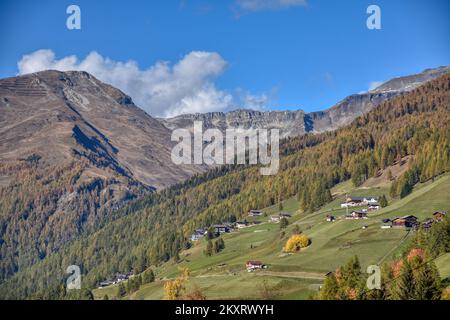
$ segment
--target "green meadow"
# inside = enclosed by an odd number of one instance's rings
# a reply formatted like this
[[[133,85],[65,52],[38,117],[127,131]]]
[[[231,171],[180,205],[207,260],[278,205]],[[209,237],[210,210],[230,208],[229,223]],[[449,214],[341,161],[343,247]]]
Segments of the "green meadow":
[[[362,187],[355,189],[348,181],[336,186],[332,191],[334,200],[315,213],[303,213],[294,197],[284,201],[282,211],[292,213],[287,229],[281,230],[279,224],[269,222],[270,215],[280,212],[278,205],[264,209],[265,217],[256,218],[261,224],[238,230],[222,236],[225,242],[225,250],[208,258],[203,252],[206,244],[205,240],[198,241],[192,248],[181,253],[179,262],[170,261],[154,268],[157,280],[153,283],[145,285],[126,299],[162,299],[164,294],[163,285],[166,280],[177,277],[185,267],[191,271],[188,289],[198,288],[210,299],[261,299],[266,291],[275,299],[308,299],[322,284],[326,273],[333,271],[354,255],[358,256],[363,268],[391,259],[400,253],[404,244],[411,238],[413,231],[394,229],[381,229],[381,219],[407,215],[415,215],[422,221],[438,210],[450,211],[450,175],[447,174],[432,181],[416,186],[413,193],[402,199],[390,199],[387,207],[375,212],[369,212],[369,218],[364,220],[344,220],[347,209],[341,209],[340,204],[348,194],[354,196],[380,196],[389,194],[389,185]],[[282,249],[296,224],[311,240],[311,245],[296,254],[285,254]],[[450,277],[450,255],[448,254],[435,261],[442,278]],[[249,260],[261,260],[268,268],[251,273],[246,271],[245,263]],[[110,297],[116,297],[117,285],[106,288],[93,290],[95,297],[101,299],[106,294]],[[335,222],[327,222],[326,217],[330,213],[337,218]]]

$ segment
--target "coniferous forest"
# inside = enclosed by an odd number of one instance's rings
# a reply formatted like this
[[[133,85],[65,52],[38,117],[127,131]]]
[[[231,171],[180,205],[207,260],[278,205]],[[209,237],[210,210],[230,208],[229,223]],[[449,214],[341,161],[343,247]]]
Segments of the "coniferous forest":
[[[87,185],[79,179],[83,169],[83,162],[62,164],[57,167],[48,167],[38,156],[0,167],[0,172],[15,173],[14,183],[0,189],[0,297],[10,299],[22,298],[49,299],[91,298],[90,290],[96,287],[99,282],[118,272],[132,272],[139,274],[150,267],[159,265],[177,257],[181,251],[191,247],[190,236],[194,230],[225,221],[235,221],[244,218],[249,210],[268,207],[295,196],[304,212],[312,213],[333,200],[331,189],[339,183],[350,181],[355,186],[359,186],[383,170],[408,157],[408,170],[394,179],[390,192],[391,198],[400,199],[410,195],[416,184],[430,181],[450,170],[450,75],[448,74],[385,102],[367,114],[359,117],[347,126],[331,132],[304,135],[283,140],[280,147],[281,158],[279,174],[272,176],[260,176],[258,167],[229,166],[217,168],[161,191],[154,191],[129,181],[133,194],[123,192],[124,206],[103,206],[110,200],[107,194],[99,192],[101,184],[115,184],[114,178],[108,181],[100,179]],[[418,233],[414,241],[417,245],[406,250],[403,259],[385,266],[383,275],[391,284],[368,297],[360,287],[365,279],[361,274],[358,259],[353,259],[327,279],[319,299],[348,299],[377,298],[381,299],[434,298],[440,295],[433,265],[422,271],[419,267],[428,257],[449,251],[448,222],[426,237]],[[76,264],[81,267],[83,275],[83,291],[76,296],[65,291],[65,267]],[[54,212],[62,194],[70,193],[74,185],[78,188],[76,206],[61,214]],[[433,238],[434,232],[448,235],[442,242]],[[442,244],[438,251],[433,244]],[[144,281],[138,278],[136,286]],[[122,175],[116,179],[128,179]]]

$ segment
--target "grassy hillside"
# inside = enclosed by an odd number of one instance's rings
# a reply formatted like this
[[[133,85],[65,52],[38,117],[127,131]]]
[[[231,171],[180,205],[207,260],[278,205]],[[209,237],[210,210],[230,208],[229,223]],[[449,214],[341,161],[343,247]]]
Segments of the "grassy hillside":
[[[177,263],[171,261],[155,269],[158,281],[142,286],[141,289],[126,298],[137,299],[163,299],[163,285],[165,280],[176,277],[182,269],[187,267],[192,273],[188,288],[197,286],[210,299],[261,299],[263,280],[277,298],[288,299],[305,299],[321,285],[325,274],[343,264],[354,255],[358,255],[363,267],[373,264],[378,264],[399,254],[403,244],[410,238],[413,231],[380,228],[382,219],[411,214],[423,220],[431,216],[435,210],[450,210],[450,175],[447,174],[427,183],[417,185],[410,195],[400,200],[390,200],[390,206],[368,215],[370,219],[357,221],[343,220],[346,210],[339,207],[346,193],[353,195],[370,195],[379,196],[387,192],[389,186],[369,188],[353,188],[347,183],[338,184],[332,191],[336,194],[335,200],[315,213],[305,214],[299,208],[299,203],[293,198],[286,200],[283,205],[283,210],[293,214],[285,236],[281,236],[279,224],[267,222],[267,217],[261,218],[264,224],[240,230],[223,236],[226,246],[223,251],[210,257],[204,256],[205,240],[200,241],[192,248],[181,253],[181,262]],[[313,241],[310,246],[297,254],[289,255],[283,254],[282,248],[295,224]],[[261,260],[269,267],[265,270],[253,273],[246,272],[244,263],[248,260]],[[443,278],[449,277],[449,254],[437,260],[437,265]],[[112,297],[116,296],[117,287],[94,290],[95,297],[102,298],[106,294]],[[263,210],[268,215],[278,212],[278,207],[270,207]],[[326,215],[331,213],[337,217],[337,221],[332,223],[326,221]]]
[[[280,147],[282,156],[278,175],[262,176],[255,165],[212,177],[194,178],[178,188],[171,188],[149,196],[127,212],[126,216],[109,223],[96,232],[73,242],[28,268],[21,269],[15,276],[0,285],[0,297],[59,299],[67,296],[63,288],[66,266],[74,264],[82,266],[84,284],[88,290],[118,272],[130,272],[139,273],[149,267],[162,266],[157,272],[159,277],[172,277],[179,273],[178,267],[188,266],[193,272],[193,277],[229,273],[241,274],[246,259],[260,259],[269,266],[269,272],[314,272],[316,278],[333,269],[344,260],[356,253],[360,254],[363,266],[386,258],[394,244],[401,244],[406,232],[380,230],[377,225],[383,216],[409,213],[410,209],[426,208],[427,202],[410,205],[411,197],[420,197],[436,177],[450,171],[450,121],[450,74],[385,103],[368,114],[356,119],[351,125],[330,133],[304,136],[284,141]],[[242,219],[248,210],[268,207],[267,213],[276,212],[280,201],[285,201],[285,209],[295,213],[286,234],[290,233],[295,222],[312,240],[312,245],[299,255],[283,256],[280,249],[286,240],[280,233],[279,226],[265,223],[225,237],[226,250],[205,260],[202,256],[204,242],[186,252],[192,230],[235,218]],[[346,212],[338,207],[346,192],[352,192],[354,196],[391,194],[400,200],[367,221],[341,221],[331,224],[324,222],[326,213],[330,211],[338,217]],[[409,157],[408,168],[394,180],[394,187],[375,181],[381,171]],[[170,261],[178,260],[183,259],[179,265],[171,265]],[[433,202],[431,193],[422,200]],[[358,190],[350,191],[352,185],[359,186]],[[219,270],[217,264],[228,264]],[[362,231],[363,224],[368,224],[368,228]],[[400,174],[400,168],[392,174]],[[283,274],[283,281],[289,275]]]

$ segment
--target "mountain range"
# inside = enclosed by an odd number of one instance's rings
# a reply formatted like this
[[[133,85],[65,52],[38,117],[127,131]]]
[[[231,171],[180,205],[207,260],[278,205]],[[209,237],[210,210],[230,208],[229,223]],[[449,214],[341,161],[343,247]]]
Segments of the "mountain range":
[[[147,192],[120,208],[104,208],[111,198],[104,188],[116,184],[119,177],[124,177],[122,184],[141,188],[124,167],[102,167],[118,177],[106,180],[97,177],[93,183],[79,182],[84,172],[96,163],[88,157],[76,155],[68,165],[47,165],[46,154],[34,154],[1,164],[0,174],[14,176],[7,185],[0,189],[0,298],[63,299],[75,298],[86,291],[67,292],[64,285],[66,278],[65,271],[70,264],[80,266],[83,276],[83,288],[89,291],[114,275],[132,272],[136,275],[126,286],[113,286],[99,297],[108,292],[109,297],[124,298],[162,297],[161,292],[170,280],[175,280],[185,266],[193,271],[191,276],[209,296],[215,291],[223,293],[211,297],[242,298],[257,297],[240,291],[243,286],[254,292],[265,278],[288,294],[302,286],[303,277],[313,274],[323,280],[324,274],[340,266],[351,256],[359,255],[364,266],[380,263],[412,243],[409,230],[385,230],[380,227],[381,220],[412,214],[424,221],[436,211],[449,210],[448,201],[449,144],[450,73],[386,101],[366,114],[358,117],[350,124],[331,132],[304,135],[284,140],[280,145],[280,170],[276,176],[261,176],[256,166],[213,168],[207,172],[157,192]],[[256,227],[223,235],[224,243],[208,241],[192,242],[190,236],[200,228],[207,229],[217,224],[248,220],[250,209],[262,209],[265,214],[275,214],[285,210],[293,214],[287,226],[267,223],[268,216],[254,222]],[[349,192],[354,196],[386,196],[387,208],[371,213],[368,220],[348,220],[346,211],[339,204]],[[293,235],[305,234],[310,241],[307,249],[287,255],[283,247]],[[268,264],[268,273],[249,274],[245,269],[245,262],[257,260]],[[155,271],[157,278],[153,286],[141,281],[150,269]],[[114,150],[106,148],[92,159],[103,163]],[[83,137],[76,147],[79,152],[87,152],[88,141]],[[330,214],[337,217],[336,223],[326,221]],[[447,240],[440,247],[445,251],[449,244]]]
[[[302,110],[286,111],[260,111],[240,109],[229,112],[213,112],[207,113],[185,114],[171,118],[159,119],[169,129],[183,128],[192,129],[193,121],[202,121],[205,129],[212,128],[217,128],[223,131],[229,127],[247,129],[254,128],[279,129],[282,137],[292,137],[307,133],[317,133],[334,130],[350,123],[357,117],[365,114],[387,100],[416,88],[422,84],[450,72],[450,67],[440,67],[433,69],[428,69],[419,74],[395,78],[384,83],[375,89],[365,93],[355,94],[347,97],[330,108],[322,111],[307,113]]]
[[[116,221],[129,218],[140,209],[163,201],[156,211],[143,211],[141,219],[131,232],[133,236],[143,230],[159,232],[163,221],[174,223],[173,217],[177,216],[178,222],[184,224],[211,201],[219,202],[240,192],[231,174],[215,189],[202,190],[202,186],[182,194],[184,189],[220,175],[221,171],[211,171],[202,176],[195,176],[210,169],[205,166],[180,166],[173,164],[170,157],[172,148],[171,130],[175,128],[190,128],[193,120],[203,120],[205,126],[223,129],[229,126],[245,128],[281,128],[284,137],[299,136],[287,150],[295,150],[316,145],[329,136],[302,138],[302,134],[329,131],[348,124],[377,107],[409,93],[449,71],[448,67],[423,71],[418,75],[394,79],[367,93],[350,96],[329,109],[321,112],[307,113],[302,111],[270,112],[239,110],[228,113],[214,113],[185,115],[169,119],[157,119],[141,110],[126,94],[85,72],[72,72],[46,71],[0,80],[0,283],[44,260],[80,238],[87,239],[106,226],[114,228]],[[177,252],[190,226],[175,237],[171,228],[161,250],[150,253],[156,260],[167,259]],[[137,242],[162,243],[160,238],[143,233],[147,238],[129,239],[128,243]],[[393,145],[388,148],[386,159],[392,160],[390,154],[403,152]],[[128,269],[133,262],[128,255],[120,269]],[[253,195],[245,206],[255,205],[261,200]],[[272,202],[287,190],[276,195],[271,194],[263,199]],[[362,146],[370,145],[370,138],[363,137]],[[143,199],[136,209],[133,205],[135,199]],[[183,181],[188,181],[178,187],[167,188]],[[221,206],[215,214],[229,209]],[[344,178],[348,178],[349,172],[340,172]],[[125,256],[130,254],[127,246],[123,252]],[[125,232],[124,227],[112,233]],[[113,270],[101,270],[104,275]],[[204,198],[200,198],[199,192],[205,193]],[[294,163],[301,164],[300,158]]]

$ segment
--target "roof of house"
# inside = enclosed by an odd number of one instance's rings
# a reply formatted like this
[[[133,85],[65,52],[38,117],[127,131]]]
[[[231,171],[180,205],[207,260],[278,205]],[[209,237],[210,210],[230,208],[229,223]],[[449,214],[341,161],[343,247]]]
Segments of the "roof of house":
[[[394,223],[400,220],[412,220],[417,221],[418,219],[418,218],[412,215],[406,215],[408,216],[399,217],[392,219],[393,224]]]
[[[213,225],[213,227],[218,228],[226,228],[227,226],[223,224],[215,224],[217,225]]]
[[[418,218],[415,216],[411,215],[407,215],[400,218],[405,219],[413,219],[417,220]]]
[[[286,212],[283,212],[279,213],[279,216],[290,217],[291,217],[291,214],[290,214]]]
[[[347,198],[347,199],[351,199],[353,201],[363,201],[365,199],[378,199],[378,198],[373,196],[359,197],[350,196],[348,197]]]
[[[245,264],[250,265],[260,265],[264,264],[260,261],[247,261],[247,263]]]
[[[447,213],[444,211],[436,211],[438,212],[434,212],[433,215],[438,215],[438,214],[442,215],[446,215]]]

